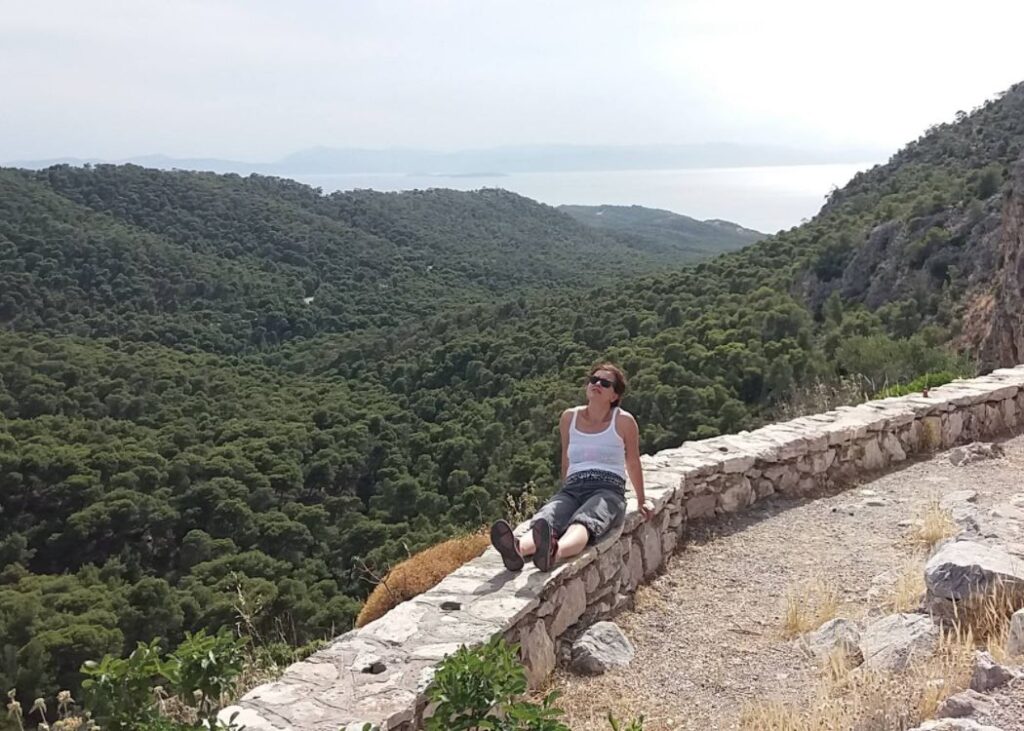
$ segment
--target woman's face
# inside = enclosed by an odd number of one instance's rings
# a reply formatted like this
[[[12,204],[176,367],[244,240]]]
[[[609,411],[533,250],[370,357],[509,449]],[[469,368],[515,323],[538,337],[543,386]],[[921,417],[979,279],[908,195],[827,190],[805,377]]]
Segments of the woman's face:
[[[589,377],[586,387],[586,393],[588,402],[595,403],[605,403],[609,405],[618,398],[614,388],[616,381],[615,375],[609,371],[601,369],[596,371]]]

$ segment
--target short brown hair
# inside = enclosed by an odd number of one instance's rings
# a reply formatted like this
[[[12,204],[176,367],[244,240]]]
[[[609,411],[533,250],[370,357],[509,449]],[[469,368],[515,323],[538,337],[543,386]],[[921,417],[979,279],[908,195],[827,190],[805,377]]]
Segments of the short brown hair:
[[[623,370],[614,364],[607,362],[602,362],[593,366],[590,370],[589,375],[592,376],[598,371],[604,370],[612,373],[615,377],[615,381],[612,388],[619,397],[612,404],[613,408],[619,406],[622,397],[625,393],[628,387],[628,382],[625,374]]]

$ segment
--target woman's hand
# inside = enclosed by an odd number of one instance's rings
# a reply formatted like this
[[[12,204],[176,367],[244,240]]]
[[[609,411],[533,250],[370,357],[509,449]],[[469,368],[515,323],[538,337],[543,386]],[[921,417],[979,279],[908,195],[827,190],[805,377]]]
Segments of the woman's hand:
[[[645,521],[650,519],[654,514],[654,503],[649,499],[644,499],[639,505],[639,509]]]

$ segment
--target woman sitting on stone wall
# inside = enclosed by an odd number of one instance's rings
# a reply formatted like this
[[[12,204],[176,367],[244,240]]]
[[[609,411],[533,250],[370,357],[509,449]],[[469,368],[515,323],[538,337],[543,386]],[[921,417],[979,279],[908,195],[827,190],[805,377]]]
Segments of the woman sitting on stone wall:
[[[557,561],[574,556],[622,523],[626,509],[625,483],[628,475],[645,519],[651,516],[653,506],[644,497],[643,477],[639,457],[639,430],[634,417],[620,408],[619,403],[627,387],[626,375],[614,364],[602,363],[592,368],[586,386],[586,405],[568,409],[561,416],[560,425],[562,452],[561,466],[562,488],[533,516],[529,533],[519,538],[514,535],[512,525],[500,519],[491,526],[491,541],[509,571],[520,571],[524,565],[524,558],[532,556],[534,565],[541,571],[549,571]]]

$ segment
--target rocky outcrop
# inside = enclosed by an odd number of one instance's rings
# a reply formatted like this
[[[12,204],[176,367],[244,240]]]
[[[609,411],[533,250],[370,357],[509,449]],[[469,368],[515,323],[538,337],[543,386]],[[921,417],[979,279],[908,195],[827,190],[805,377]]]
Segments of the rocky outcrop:
[[[976,654],[970,682],[971,691],[984,692],[997,688],[1014,680],[1019,676],[1018,672],[995,661],[990,653],[978,651]]]
[[[936,713],[937,718],[963,718],[986,712],[992,704],[989,697],[975,690],[967,689],[946,698],[939,706]]]
[[[992,443],[975,442],[970,444],[955,448],[950,452],[949,459],[952,464],[958,467],[977,462],[992,459],[997,459],[1005,456],[1004,451],[1000,445]]]
[[[928,721],[909,731],[1003,731],[1000,728],[988,725],[983,725],[971,719],[963,718],[944,718],[936,720]]]
[[[1007,638],[1006,649],[1007,653],[1012,657],[1017,657],[1024,658],[1024,609],[1019,609],[1012,616]]]
[[[863,654],[865,666],[873,670],[888,672],[900,672],[907,669],[913,662],[925,659],[933,654],[939,639],[939,629],[928,615],[903,613],[891,615],[878,619],[867,627],[862,635],[860,648]]]
[[[974,541],[964,540],[945,543],[927,562],[925,568],[925,581],[929,599],[960,603],[971,598],[983,596],[997,588],[1010,591],[1024,590],[1024,562],[998,548]],[[941,609],[937,604],[933,609]]]
[[[840,653],[848,667],[854,667],[859,665],[864,661],[860,647],[861,635],[856,623],[851,620],[842,618],[836,618],[825,623],[816,630],[801,638],[800,644],[807,653],[820,661]]]
[[[1016,165],[1011,190],[1005,201],[1000,231],[996,273],[994,287],[976,296],[964,317],[964,338],[975,344],[984,364],[990,367],[1016,363],[1024,358],[1024,159]]]

